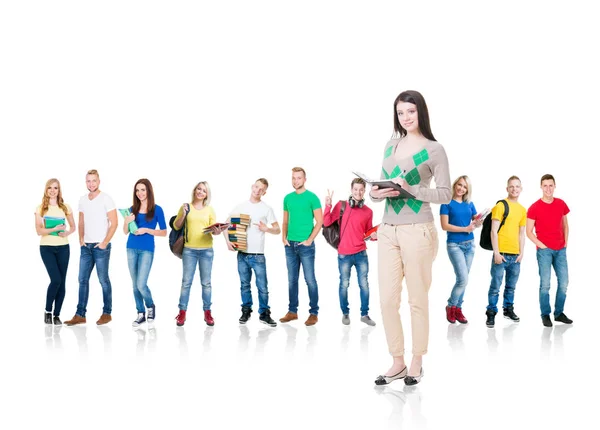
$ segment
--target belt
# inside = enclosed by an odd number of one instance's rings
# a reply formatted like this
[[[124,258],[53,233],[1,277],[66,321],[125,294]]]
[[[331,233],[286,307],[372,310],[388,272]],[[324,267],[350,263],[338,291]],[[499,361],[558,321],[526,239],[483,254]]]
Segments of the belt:
[[[253,256],[264,255],[264,253],[245,253],[247,252],[238,251],[240,254]]]
[[[503,252],[499,253],[502,255],[511,256],[517,256],[520,254],[506,253],[501,253]]]

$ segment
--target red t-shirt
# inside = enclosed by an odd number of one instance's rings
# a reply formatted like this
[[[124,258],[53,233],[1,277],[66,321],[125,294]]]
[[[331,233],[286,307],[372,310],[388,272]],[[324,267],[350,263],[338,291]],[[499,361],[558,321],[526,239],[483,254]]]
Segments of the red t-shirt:
[[[340,242],[338,248],[338,253],[342,255],[351,255],[362,251],[367,248],[364,236],[367,231],[372,228],[372,220],[373,214],[372,210],[365,205],[361,208],[355,207],[351,208],[347,200],[345,208],[342,218],[342,222],[340,226]],[[325,206],[324,217],[324,226],[330,226],[334,221],[339,220],[341,205],[341,201],[339,201],[333,208],[329,205]]]
[[[535,234],[540,241],[549,248],[553,250],[559,250],[565,247],[565,242],[563,226],[563,216],[568,214],[570,210],[564,201],[555,197],[552,203],[547,203],[540,199],[530,206],[527,213],[527,218],[535,221]]]

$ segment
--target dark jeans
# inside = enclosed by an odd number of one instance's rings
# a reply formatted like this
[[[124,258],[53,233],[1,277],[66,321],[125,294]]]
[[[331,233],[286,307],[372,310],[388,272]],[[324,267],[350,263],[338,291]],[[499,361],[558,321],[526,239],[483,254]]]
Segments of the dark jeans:
[[[289,305],[288,310],[292,313],[297,313],[298,309],[298,283],[300,266],[302,265],[305,280],[307,284],[309,296],[310,314],[318,315],[318,286],[316,281],[314,268],[315,258],[315,246],[314,242],[309,246],[300,245],[300,242],[293,241],[289,241],[290,246],[285,246],[286,260],[288,273]]]
[[[86,311],[89,294],[89,280],[94,266],[96,266],[98,277],[102,288],[104,305],[103,310],[103,314],[111,314],[112,308],[112,288],[108,274],[111,246],[110,242],[105,250],[95,246],[98,243],[86,243],[81,248],[79,274],[79,299],[76,314],[82,317],[86,317]]]
[[[50,278],[50,283],[47,290],[46,305],[45,310],[49,313],[53,311],[53,316],[59,316],[60,314],[66,291],[66,278],[70,254],[70,246],[68,244],[57,246],[50,246],[44,245],[40,246],[40,251],[41,257]]]

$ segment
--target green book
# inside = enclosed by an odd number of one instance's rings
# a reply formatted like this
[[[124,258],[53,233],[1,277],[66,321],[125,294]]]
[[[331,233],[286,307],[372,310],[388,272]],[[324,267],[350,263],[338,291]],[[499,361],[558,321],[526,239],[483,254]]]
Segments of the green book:
[[[128,225],[129,232],[133,234],[134,233],[138,230],[138,227],[135,221],[131,221]],[[119,211],[124,218],[132,214],[128,207],[125,209],[119,209]]]
[[[65,224],[65,218],[60,217],[44,216],[44,222],[45,228],[53,228],[59,225],[61,225]],[[60,231],[55,231],[50,233],[50,235],[57,236],[60,232],[64,232],[64,230],[58,230]]]

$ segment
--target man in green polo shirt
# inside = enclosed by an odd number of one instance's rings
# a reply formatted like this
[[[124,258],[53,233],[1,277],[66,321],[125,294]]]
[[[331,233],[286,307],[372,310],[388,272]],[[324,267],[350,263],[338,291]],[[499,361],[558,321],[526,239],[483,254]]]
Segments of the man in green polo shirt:
[[[313,326],[318,320],[318,287],[314,272],[315,250],[314,240],[322,227],[323,219],[321,205],[318,197],[304,187],[306,176],[304,169],[295,166],[292,170],[292,184],[295,190],[284,198],[284,212],[282,230],[282,238],[285,248],[288,273],[289,293],[289,302],[288,313],[279,320],[283,323],[298,319],[298,285],[300,265],[303,267],[304,277],[308,287],[310,314],[304,325]]]

